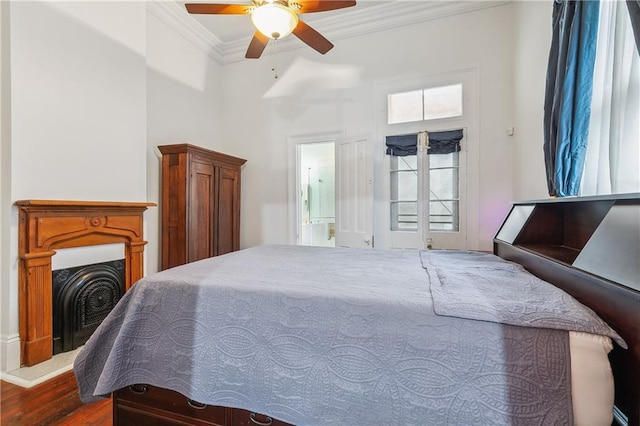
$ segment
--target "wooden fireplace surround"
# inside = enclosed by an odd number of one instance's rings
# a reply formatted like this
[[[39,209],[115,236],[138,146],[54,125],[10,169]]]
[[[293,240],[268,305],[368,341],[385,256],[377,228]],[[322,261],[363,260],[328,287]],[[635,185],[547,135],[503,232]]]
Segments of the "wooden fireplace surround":
[[[125,289],[127,290],[143,276],[143,254],[146,243],[143,239],[143,212],[155,203],[137,202],[66,201],[58,200],[21,200],[14,203],[19,209],[19,324],[21,343],[21,365],[31,366],[52,358],[53,344],[52,309],[52,257],[57,249],[119,243],[125,243]]]

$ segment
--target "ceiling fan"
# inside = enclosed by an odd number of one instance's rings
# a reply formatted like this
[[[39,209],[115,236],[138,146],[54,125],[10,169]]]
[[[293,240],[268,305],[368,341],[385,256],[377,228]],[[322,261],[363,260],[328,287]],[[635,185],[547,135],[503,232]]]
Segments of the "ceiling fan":
[[[298,18],[299,14],[328,11],[350,7],[356,5],[356,1],[350,0],[252,0],[252,4],[225,4],[191,3],[184,4],[190,14],[207,14],[250,15],[256,30],[245,55],[246,58],[259,58],[263,52],[270,39],[278,40],[292,33],[305,43],[323,55],[334,47],[332,43],[310,26]]]

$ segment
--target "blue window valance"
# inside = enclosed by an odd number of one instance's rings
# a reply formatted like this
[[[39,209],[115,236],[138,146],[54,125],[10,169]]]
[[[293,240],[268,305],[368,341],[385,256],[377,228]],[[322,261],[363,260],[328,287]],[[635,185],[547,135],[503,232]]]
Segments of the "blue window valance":
[[[386,145],[387,147],[386,154],[401,157],[405,156],[416,155],[417,153],[418,133],[401,135],[386,136]]]
[[[447,154],[461,151],[460,142],[463,137],[463,129],[435,132],[428,132],[429,150],[428,155]],[[417,155],[418,136],[417,132],[412,134],[387,136],[386,143],[387,148],[386,155],[401,156]]]
[[[462,128],[457,130],[437,132],[428,132],[429,149],[428,153],[429,155],[440,154],[449,154],[455,152],[459,152],[461,149],[460,142],[463,137],[463,132]]]

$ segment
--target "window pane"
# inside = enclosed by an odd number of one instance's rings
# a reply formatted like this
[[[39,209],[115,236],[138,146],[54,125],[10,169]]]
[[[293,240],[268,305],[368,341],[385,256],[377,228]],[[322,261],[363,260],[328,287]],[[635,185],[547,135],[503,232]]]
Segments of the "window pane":
[[[398,93],[388,95],[388,124],[393,124],[416,121],[421,121],[423,118],[423,107],[422,90],[415,91]]]
[[[417,173],[413,171],[402,171],[400,172],[393,172],[391,177],[392,181],[391,196],[391,200],[417,200]]]
[[[409,156],[399,157],[391,156],[391,170],[417,170],[417,155],[411,155]]]
[[[459,154],[457,153],[452,153],[448,154],[443,154],[429,155],[429,164],[430,168],[458,167],[459,163],[458,164]]]
[[[430,192],[430,200],[449,199],[458,199],[458,168],[445,168],[443,169],[438,169],[430,170],[429,180]]]
[[[390,206],[391,208],[391,231],[417,231],[417,201],[413,202],[391,202]]]
[[[462,84],[430,88],[424,90],[424,120],[428,120],[461,116],[462,114]]]
[[[434,231],[458,231],[459,228],[458,201],[430,201],[429,222],[429,230]]]
[[[417,156],[412,156],[400,157],[390,156],[391,171],[390,176],[390,197],[392,201],[414,201],[418,199],[418,192],[417,188],[418,184],[417,165]]]

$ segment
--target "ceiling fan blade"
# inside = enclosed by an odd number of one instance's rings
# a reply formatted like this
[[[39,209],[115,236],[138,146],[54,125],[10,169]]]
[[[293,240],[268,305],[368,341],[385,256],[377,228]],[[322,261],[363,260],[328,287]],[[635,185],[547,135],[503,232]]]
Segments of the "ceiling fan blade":
[[[264,50],[269,40],[269,38],[258,31],[256,31],[250,43],[244,58],[256,59],[260,57]]]
[[[351,7],[356,5],[356,1],[352,0],[339,1],[337,0],[292,0],[292,2],[300,5],[299,14],[307,13],[327,11]]]
[[[251,5],[227,4],[217,4],[195,3],[187,3],[185,6],[188,12],[194,14],[249,14],[255,7]]]
[[[301,40],[308,45],[317,51],[322,54],[326,53],[334,47],[334,45],[317,31],[301,20],[299,20],[298,24],[294,30],[293,29],[293,34],[297,36]]]

